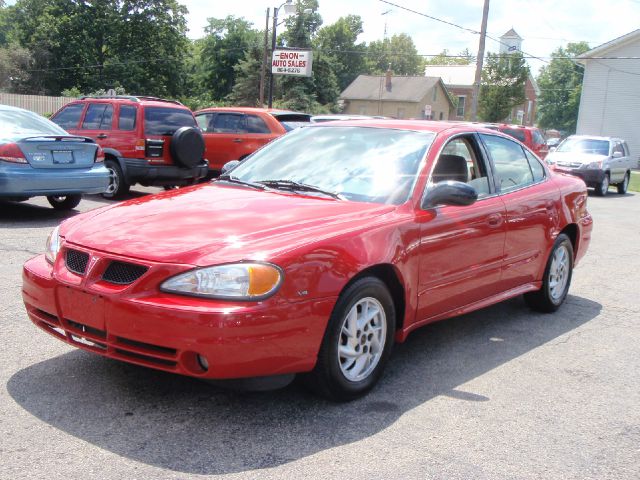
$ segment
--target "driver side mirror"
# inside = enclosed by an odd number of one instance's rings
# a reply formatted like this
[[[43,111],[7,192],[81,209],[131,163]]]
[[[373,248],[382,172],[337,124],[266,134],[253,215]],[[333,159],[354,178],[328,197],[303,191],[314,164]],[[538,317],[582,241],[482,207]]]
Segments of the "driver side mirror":
[[[231,160],[223,165],[221,169],[221,175],[226,174],[233,170],[236,166],[240,164],[240,160]]]
[[[475,203],[478,197],[478,193],[475,188],[465,183],[457,181],[442,181],[427,187],[421,205],[421,209],[429,209],[440,205],[465,206]]]
[[[618,151],[614,151],[612,157],[615,158],[622,158],[623,156],[624,155],[620,152]]]

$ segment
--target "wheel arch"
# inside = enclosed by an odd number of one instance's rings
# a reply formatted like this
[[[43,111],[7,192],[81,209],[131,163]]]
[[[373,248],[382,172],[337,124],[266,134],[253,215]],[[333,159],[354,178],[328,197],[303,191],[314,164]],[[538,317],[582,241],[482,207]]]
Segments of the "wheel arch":
[[[351,285],[358,280],[365,277],[374,277],[382,281],[389,290],[393,300],[396,313],[396,324],[395,328],[397,332],[403,329],[406,310],[406,290],[399,274],[393,264],[383,263],[370,266],[360,271],[347,282],[341,290],[340,295]]]
[[[579,234],[579,230],[577,224],[572,223],[565,226],[559,233],[567,235],[571,241],[574,253],[574,260],[578,250]]]

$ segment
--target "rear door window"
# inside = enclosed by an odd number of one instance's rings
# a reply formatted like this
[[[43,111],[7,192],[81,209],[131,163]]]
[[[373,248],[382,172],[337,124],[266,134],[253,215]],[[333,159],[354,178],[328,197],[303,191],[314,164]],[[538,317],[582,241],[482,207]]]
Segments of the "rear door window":
[[[145,130],[145,134],[150,135],[172,135],[175,131],[184,126],[191,127],[197,127],[196,122],[190,110],[178,108],[146,107],[144,110]]]
[[[496,136],[481,134],[482,139],[486,146],[492,160],[494,167],[497,186],[502,194],[504,193],[518,189],[533,183],[534,179],[531,167],[523,149],[520,145],[508,139]]]
[[[60,126],[65,129],[73,129],[77,128],[84,106],[82,103],[78,103],[67,106],[52,118],[52,121]]]
[[[82,125],[82,129],[92,130],[96,130],[108,127],[100,127],[103,123],[103,118],[105,115],[105,113],[108,106],[110,109],[110,114],[108,114],[108,118],[109,130],[111,127],[112,109],[111,105],[105,104],[93,103],[88,106]]]
[[[130,131],[135,129],[137,113],[137,108],[132,106],[121,105],[119,110],[118,129]]]
[[[262,118],[256,115],[246,115],[246,127],[248,133],[263,134],[267,134],[271,133],[268,127]]]
[[[531,153],[525,149],[525,154],[529,162],[533,176],[534,182],[542,181],[545,177],[545,171],[542,165],[538,159]]]

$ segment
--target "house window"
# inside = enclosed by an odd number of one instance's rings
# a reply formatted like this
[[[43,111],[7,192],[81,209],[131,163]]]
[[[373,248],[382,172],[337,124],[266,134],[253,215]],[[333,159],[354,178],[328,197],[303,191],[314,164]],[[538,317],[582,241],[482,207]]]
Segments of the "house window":
[[[437,87],[434,86],[433,91],[433,96],[432,100],[435,102],[437,99],[437,89],[438,91]]]
[[[440,112],[439,115],[439,120],[443,120],[444,116],[444,112]]]
[[[465,113],[465,108],[466,96],[458,96],[458,104],[456,114],[457,117],[464,117]]]
[[[366,115],[367,113],[367,107],[366,105],[364,106],[360,106],[359,109],[359,114],[362,115]]]
[[[397,111],[397,117],[398,119],[402,119],[404,118],[405,110],[404,108],[398,108]]]

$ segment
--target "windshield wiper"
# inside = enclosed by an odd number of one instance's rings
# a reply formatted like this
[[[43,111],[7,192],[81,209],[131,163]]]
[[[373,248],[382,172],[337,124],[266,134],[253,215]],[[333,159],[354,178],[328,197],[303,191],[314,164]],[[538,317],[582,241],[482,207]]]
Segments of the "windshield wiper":
[[[311,185],[298,182],[291,180],[262,180],[260,181],[256,182],[273,188],[293,191],[321,193],[335,199],[341,200],[345,200],[344,197],[337,193],[325,190],[321,188]]]
[[[242,180],[232,175],[220,175],[215,181],[222,181],[251,187],[260,190],[266,190],[267,188],[264,184],[247,181]]]

